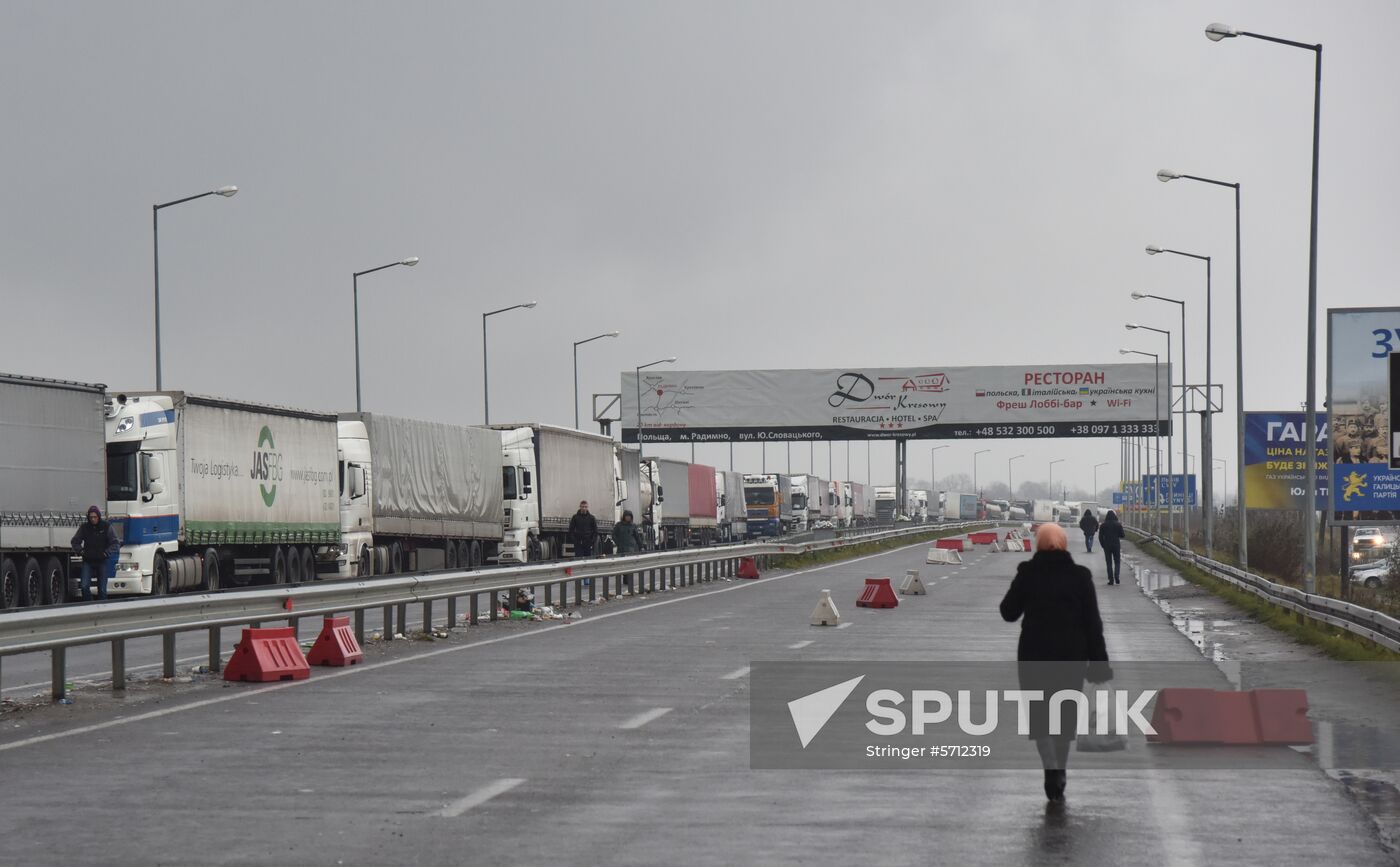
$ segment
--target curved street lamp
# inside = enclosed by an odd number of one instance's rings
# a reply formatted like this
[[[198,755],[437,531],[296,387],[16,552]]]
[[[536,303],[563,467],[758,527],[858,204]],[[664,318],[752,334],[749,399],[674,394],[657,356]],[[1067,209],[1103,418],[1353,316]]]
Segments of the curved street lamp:
[[[578,402],[578,373],[577,352],[579,346],[597,340],[605,338],[615,338],[619,336],[620,331],[611,331],[579,341],[573,342],[573,361],[575,429],[580,429]]]
[[[483,386],[484,420],[485,425],[489,426],[489,386],[487,340],[487,319],[491,316],[517,309],[532,309],[537,306],[537,300],[509,306],[487,312],[482,314],[483,326]]]
[[[413,256],[394,262],[357,272],[353,272],[352,279],[354,331],[356,397],[356,412],[362,411],[361,394],[360,349],[358,311],[358,277],[397,266],[403,266],[412,267],[419,263],[419,257]]]
[[[213,195],[229,198],[237,194],[238,186],[227,185],[216,189],[152,206],[153,229],[154,325],[156,391],[162,390],[161,324],[160,305],[159,255],[158,232],[158,218],[160,210]]]

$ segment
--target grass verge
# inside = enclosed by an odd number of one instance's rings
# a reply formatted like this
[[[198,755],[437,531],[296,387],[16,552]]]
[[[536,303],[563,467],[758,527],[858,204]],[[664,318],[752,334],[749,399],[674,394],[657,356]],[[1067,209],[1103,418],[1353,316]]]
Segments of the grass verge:
[[[771,558],[772,568],[788,569],[807,568],[841,561],[864,555],[879,553],[943,538],[963,535],[982,527],[978,527],[959,529],[932,529],[925,533],[920,533],[898,538],[880,540],[849,545],[841,548],[815,551],[809,553],[778,555]]]
[[[1177,571],[1185,579],[1247,613],[1257,621],[1303,644],[1317,648],[1330,657],[1344,661],[1371,662],[1378,661],[1393,662],[1400,661],[1400,655],[1359,636],[1307,618],[1241,589],[1181,560],[1155,543],[1140,543],[1136,546],[1145,554]]]

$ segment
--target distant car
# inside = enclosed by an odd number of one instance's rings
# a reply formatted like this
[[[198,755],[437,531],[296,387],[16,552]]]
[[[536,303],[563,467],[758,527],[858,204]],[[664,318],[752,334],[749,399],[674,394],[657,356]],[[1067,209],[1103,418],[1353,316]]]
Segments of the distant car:
[[[1382,547],[1389,544],[1389,540],[1379,527],[1357,527],[1353,533],[1353,547]]]
[[[1356,583],[1360,583],[1369,588],[1378,588],[1384,583],[1390,580],[1391,568],[1389,561],[1383,561],[1355,567],[1351,571],[1351,580]]]

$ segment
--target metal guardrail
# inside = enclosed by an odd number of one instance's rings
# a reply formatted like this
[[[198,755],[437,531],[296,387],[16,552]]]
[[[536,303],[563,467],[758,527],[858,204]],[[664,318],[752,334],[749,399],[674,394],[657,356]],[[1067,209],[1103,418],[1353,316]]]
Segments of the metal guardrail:
[[[432,629],[434,602],[445,599],[448,625],[456,625],[458,599],[467,598],[470,624],[482,621],[481,597],[490,599],[485,616],[494,622],[498,617],[497,594],[527,587],[542,605],[563,607],[620,595],[625,582],[637,593],[697,584],[735,575],[740,558],[765,558],[841,548],[874,541],[980,526],[984,522],[908,525],[898,529],[845,535],[827,540],[756,542],[617,557],[545,563],[480,571],[453,571],[202,594],[189,594],[94,605],[59,606],[11,613],[0,619],[0,657],[44,651],[52,653],[52,695],[56,701],[65,695],[66,650],[74,646],[111,643],[113,690],[126,688],[125,641],[159,634],[163,640],[163,677],[175,677],[175,637],[182,632],[208,630],[209,670],[219,672],[222,663],[222,628],[285,621],[294,627],[302,618],[352,613],[357,637],[364,644],[366,610],[383,608],[385,639],[405,630],[408,605],[421,603],[425,629]]]
[[[1209,559],[1181,548],[1172,542],[1136,528],[1127,528],[1137,542],[1154,542],[1177,557],[1230,584],[1303,616],[1344,630],[1372,641],[1392,651],[1400,652],[1400,621],[1389,615],[1351,603],[1305,592],[1291,586],[1280,584],[1221,562]]]

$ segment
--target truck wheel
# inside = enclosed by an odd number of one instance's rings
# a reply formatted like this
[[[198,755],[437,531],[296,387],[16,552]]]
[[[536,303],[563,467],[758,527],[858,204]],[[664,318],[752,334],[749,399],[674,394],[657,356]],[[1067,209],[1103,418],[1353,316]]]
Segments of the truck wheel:
[[[445,540],[443,548],[444,554],[444,568],[448,570],[456,570],[458,562],[458,552],[457,543],[453,540]]]
[[[152,585],[152,596],[166,596],[170,591],[170,563],[163,553],[157,552],[153,562]]]
[[[390,546],[389,553],[389,566],[391,574],[400,574],[403,570],[403,553],[401,545],[396,542]]]
[[[6,610],[13,609],[18,604],[18,592],[19,578],[18,571],[10,558],[5,558],[0,561],[0,610]]]
[[[23,607],[42,605],[42,572],[36,558],[30,557],[25,559],[19,573],[19,604]]]
[[[44,563],[43,569],[44,575],[44,604],[60,604],[67,601],[68,591],[68,570],[66,562],[55,556],[50,556]]]
[[[275,547],[269,562],[269,579],[271,584],[278,585],[284,584],[286,580],[286,564],[285,555],[283,549],[279,547]]]
[[[205,592],[217,592],[221,586],[220,564],[217,550],[210,548],[204,552],[202,559],[202,574],[201,589]]]
[[[543,546],[541,542],[537,537],[532,536],[527,540],[526,563],[539,562],[543,559]]]
[[[372,562],[370,550],[368,546],[362,546],[359,553],[359,557],[356,569],[357,576],[362,577],[369,577],[372,573]]]
[[[300,584],[303,580],[302,569],[302,561],[299,550],[293,546],[287,548],[285,554],[286,572],[285,572],[288,583],[295,584]]]
[[[389,570],[389,549],[385,546],[374,546],[373,574],[378,576],[388,574]]]
[[[319,580],[317,571],[315,554],[313,550],[310,546],[303,546],[301,550],[302,570],[303,580],[309,582]]]
[[[469,562],[471,569],[475,570],[480,568],[483,563],[483,550],[480,542],[474,541],[470,544],[469,553]]]

